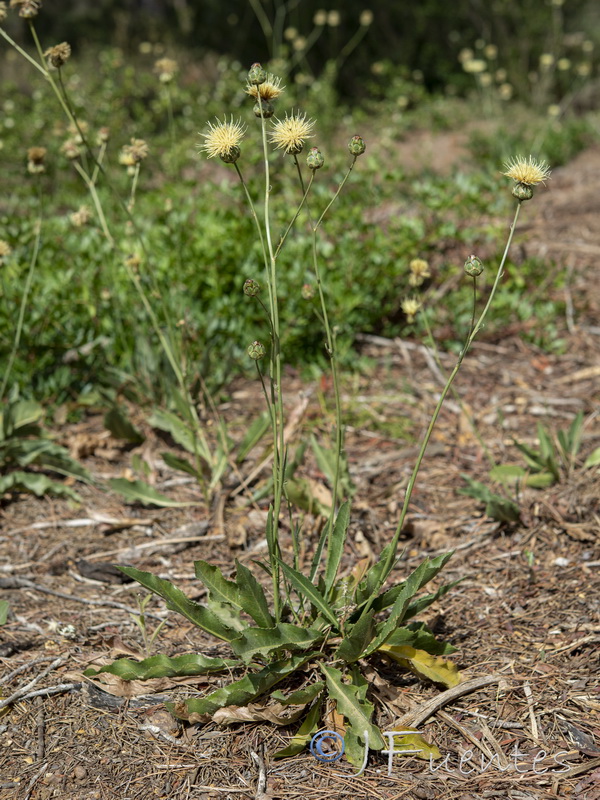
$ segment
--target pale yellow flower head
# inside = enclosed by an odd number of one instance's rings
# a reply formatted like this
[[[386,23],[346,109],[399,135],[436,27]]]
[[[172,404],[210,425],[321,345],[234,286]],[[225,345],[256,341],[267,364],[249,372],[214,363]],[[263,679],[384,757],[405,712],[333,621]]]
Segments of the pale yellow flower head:
[[[88,224],[92,216],[91,212],[88,206],[82,205],[78,210],[70,214],[69,218],[71,223],[75,227],[82,227]]]
[[[409,265],[411,273],[409,277],[409,282],[411,286],[416,287],[420,286],[425,280],[431,276],[428,263],[424,259],[416,258],[411,261]]]
[[[504,165],[506,171],[503,174],[507,177],[513,179],[516,183],[531,187],[544,182],[551,177],[551,171],[548,164],[543,161],[538,162],[530,155],[528,159],[521,156],[512,159]]]
[[[279,97],[285,89],[285,86],[281,86],[281,79],[271,74],[267,74],[266,80],[258,86],[250,84],[246,86],[246,93],[258,101],[259,93],[261,100],[269,102]]]
[[[412,323],[414,320],[416,315],[422,306],[421,302],[416,298],[405,298],[401,304],[401,308],[403,312],[407,318],[407,322]]]
[[[208,123],[209,129],[208,133],[201,134],[205,140],[200,149],[201,152],[205,152],[208,158],[218,157],[226,163],[233,163],[239,158],[240,152],[239,145],[243,138],[246,130],[245,126],[239,121],[234,121],[232,116],[229,122],[224,117],[224,121],[217,120],[216,124]]]
[[[282,149],[287,154],[293,155],[298,154],[302,151],[306,139],[311,138],[314,125],[314,121],[307,119],[305,115],[298,112],[296,114],[286,115],[285,119],[276,121],[270,134],[270,140],[278,149]]]
[[[160,82],[166,84],[172,81],[178,70],[178,65],[176,61],[170,58],[164,57],[156,61],[154,65],[154,72],[158,77]]]
[[[138,164],[148,156],[149,152],[149,148],[145,140],[132,138],[130,144],[122,146],[119,156],[119,163],[124,166],[128,167],[132,167]]]
[[[4,260],[12,253],[12,249],[8,243],[4,240],[0,239],[0,265],[4,264]]]

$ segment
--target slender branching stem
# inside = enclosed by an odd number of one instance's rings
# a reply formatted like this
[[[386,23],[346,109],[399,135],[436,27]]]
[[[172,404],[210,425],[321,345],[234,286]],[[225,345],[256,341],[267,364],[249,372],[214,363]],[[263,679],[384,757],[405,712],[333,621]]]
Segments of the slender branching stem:
[[[296,156],[293,156],[300,175],[300,179],[303,190],[303,197],[295,213],[286,230],[282,236],[275,252],[275,258],[277,258],[279,253],[285,242],[303,207],[307,201],[308,195],[310,192],[315,175],[315,171],[313,170],[307,187],[304,190],[304,184]]]
[[[272,421],[273,441],[273,546],[270,550],[270,556],[273,585],[275,618],[279,621],[281,612],[280,591],[280,569],[279,565],[280,551],[278,539],[281,506],[284,488],[285,456],[283,398],[282,389],[282,369],[281,358],[276,256],[273,247],[270,223],[270,177],[269,154],[267,143],[266,123],[262,111],[262,97],[257,91],[260,114],[263,151],[265,188],[264,195],[264,235],[263,250],[265,256],[271,325],[271,350],[270,354],[271,372],[271,400],[273,407]]]
[[[465,416],[473,433],[486,457],[491,468],[495,467],[496,463],[489,448],[480,433],[473,417],[454,386],[452,384],[451,391],[454,399],[460,407],[461,411]],[[447,378],[431,328],[428,320],[427,313],[421,315],[426,330],[428,343],[443,380],[445,382]],[[473,325],[469,329],[469,335],[470,335]]]
[[[265,261],[265,267],[268,264],[267,253],[262,229],[256,210],[255,206],[246,183],[240,169],[237,160],[234,165],[245,193],[258,234]]]
[[[27,60],[46,78],[48,77],[47,70],[45,65],[41,65],[33,58],[10,37],[2,27],[0,27],[0,34],[17,52]]]
[[[408,510],[413,489],[429,442],[443,404],[455,378],[459,371],[465,357],[472,344],[475,337],[482,327],[493,300],[502,275],[514,233],[522,201],[518,201],[515,213],[506,245],[488,300],[484,308],[466,341],[465,345],[459,356],[456,364],[450,375],[437,403],[424,437],[411,475],[407,487],[403,505],[396,530],[390,546],[387,551],[381,575],[381,582],[384,581],[392,568],[395,561],[398,543]],[[367,607],[373,602],[374,596]]]
[[[91,195],[102,230],[106,238],[111,245],[114,245],[114,239],[108,227],[107,223],[94,181],[80,164],[75,160],[73,160],[73,164],[76,170],[84,181]]]
[[[98,156],[94,165],[94,169],[93,173],[91,177],[91,182],[95,187],[101,167],[106,151],[107,145],[107,141],[102,141],[100,147],[99,151]]]
[[[295,160],[301,186],[304,192],[301,206],[306,202],[312,233],[312,248],[313,268],[318,290],[321,309],[321,317],[325,329],[327,353],[330,359],[335,408],[335,457],[333,477],[331,515],[327,529],[327,537],[331,535],[337,506],[342,453],[343,449],[343,433],[341,399],[335,333],[330,324],[318,257],[318,231],[327,213],[339,195],[350,175],[356,162],[356,156],[354,156],[351,164],[332,198],[318,218],[316,223],[313,222],[307,197],[314,178],[314,169],[308,186],[304,191],[304,183],[297,157]]]
[[[138,180],[140,171],[140,164],[141,163],[137,162],[134,167],[134,171],[132,179],[132,182],[130,194],[130,198],[128,204],[128,208],[131,213],[135,205],[135,199],[137,187]]]

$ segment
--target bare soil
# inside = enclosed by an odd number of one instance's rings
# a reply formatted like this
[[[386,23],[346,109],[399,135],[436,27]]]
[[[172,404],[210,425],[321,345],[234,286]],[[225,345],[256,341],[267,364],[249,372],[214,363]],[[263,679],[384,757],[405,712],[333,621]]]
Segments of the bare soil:
[[[394,755],[389,775],[387,757],[373,752],[362,776],[344,761],[323,765],[307,754],[279,763],[271,755],[289,740],[297,726],[279,728],[256,723],[229,727],[180,725],[163,709],[165,699],[206,692],[218,684],[218,678],[133,682],[89,680],[82,671],[123,655],[142,656],[141,635],[132,618],[141,589],[122,583],[106,565],[125,562],[169,578],[193,597],[201,597],[201,587],[193,576],[193,560],[206,559],[231,572],[234,557],[249,565],[264,552],[265,504],[250,504],[232,481],[210,509],[203,504],[196,485],[165,467],[159,455],[166,445],[150,433],[141,449],[157,489],[195,505],[181,509],[151,509],[126,505],[100,487],[106,478],[129,474],[132,453],[103,429],[101,413],[60,429],[60,437],[100,481],[97,486],[78,486],[83,506],[50,497],[7,497],[0,510],[0,596],[10,601],[10,619],[0,630],[0,690],[5,699],[22,690],[0,713],[0,796],[1,800],[186,798],[369,798],[378,799],[572,798],[600,799],[600,547],[600,484],[598,468],[582,469],[584,458],[600,444],[600,296],[597,263],[600,252],[600,148],[592,148],[555,173],[549,187],[524,207],[517,236],[518,249],[548,259],[548,292],[565,298],[564,353],[554,357],[522,343],[518,324],[503,340],[476,342],[455,385],[464,405],[450,399],[444,408],[412,501],[409,521],[404,530],[405,555],[396,573],[399,578],[426,556],[455,549],[443,580],[465,579],[424,617],[439,636],[455,644],[464,684],[452,697],[389,666],[379,693],[378,720],[387,731],[414,723],[448,757],[442,765]],[[440,370],[420,344],[364,337],[363,346],[373,366],[363,374],[346,379],[344,403],[357,421],[348,431],[347,447],[351,474],[357,488],[345,565],[349,568],[361,558],[375,558],[393,532],[419,440],[441,390]],[[522,463],[512,437],[535,446],[538,421],[553,431],[566,428],[579,410],[586,419],[580,458],[560,482],[544,490],[525,489],[521,494],[522,521],[503,526],[486,517],[480,502],[456,493],[464,484],[461,473],[486,482],[490,463],[468,421],[470,414],[495,463]],[[298,441],[307,430],[327,433],[330,426],[328,385],[307,386],[289,373],[287,395],[291,409],[306,406],[294,433]],[[222,652],[214,642],[171,613],[155,644],[156,653]],[[255,384],[236,383],[221,411],[238,437],[261,403]],[[147,610],[151,629],[163,618],[164,605],[153,598]],[[325,478],[309,459],[302,472],[326,492]],[[308,559],[320,519],[306,515]],[[408,418],[412,439],[399,439],[394,422]],[[550,278],[566,265],[566,284],[557,289]],[[262,455],[256,451],[241,469],[247,475]],[[452,368],[455,356],[442,353],[442,366]],[[425,705],[436,696],[444,702],[434,710]],[[254,488],[266,480],[268,469],[255,478]]]

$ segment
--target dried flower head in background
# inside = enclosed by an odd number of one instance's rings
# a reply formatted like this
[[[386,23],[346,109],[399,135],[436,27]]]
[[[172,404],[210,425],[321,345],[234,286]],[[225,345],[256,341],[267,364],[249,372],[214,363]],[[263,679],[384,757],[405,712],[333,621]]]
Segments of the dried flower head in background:
[[[70,220],[71,224],[75,227],[82,227],[86,225],[90,221],[91,217],[91,212],[88,206],[82,205],[78,210],[70,215]]]
[[[96,139],[97,143],[99,146],[103,144],[107,143],[110,137],[110,128],[106,126],[102,126],[98,131]]]
[[[45,51],[44,55],[47,59],[49,65],[58,69],[64,65],[71,56],[71,47],[67,42],[63,42]]]
[[[418,258],[412,260],[409,265],[410,270],[409,283],[411,286],[416,287],[420,286],[427,278],[431,277],[428,262],[423,259]]]
[[[544,183],[551,177],[551,171],[548,164],[542,161],[538,162],[530,155],[528,160],[520,155],[504,164],[505,171],[503,174],[518,183],[528,186],[534,186],[540,183]]]
[[[47,151],[45,147],[30,147],[27,152],[27,157],[28,161],[27,165],[27,169],[30,174],[39,174],[44,172],[45,170],[44,162]]]
[[[7,17],[8,13],[6,2],[2,1],[0,3],[0,23],[5,21]]]
[[[89,124],[84,120],[77,120],[77,124],[71,122],[68,126],[68,132],[73,140],[80,145],[84,142],[84,137],[87,133],[89,129]]]
[[[142,259],[140,255],[136,253],[132,253],[127,256],[124,261],[125,265],[129,268],[135,273],[138,273],[140,267],[142,263]]]
[[[270,134],[270,140],[278,149],[282,149],[286,154],[293,155],[299,154],[303,149],[306,139],[311,138],[314,125],[314,121],[307,119],[305,115],[299,113],[287,115],[284,120],[278,120],[274,123],[273,128]]]
[[[416,315],[420,309],[422,305],[418,299],[414,298],[407,298],[402,301],[401,306],[402,311],[406,315],[408,324],[414,321]]]
[[[42,5],[41,0],[10,0],[10,8],[19,8],[19,16],[28,19],[34,18],[39,12]]]
[[[119,163],[124,166],[129,167],[135,166],[147,157],[149,153],[149,149],[145,140],[132,138],[130,145],[124,145],[121,149],[119,157]]]
[[[259,85],[247,84],[245,92],[257,101],[260,94],[261,100],[269,102],[278,98],[284,90],[286,86],[281,86],[281,79],[271,74],[267,74],[265,81]]]
[[[208,133],[201,134],[205,140],[200,149],[201,152],[205,152],[208,158],[218,157],[226,163],[234,163],[239,157],[241,152],[239,145],[244,136],[246,128],[239,120],[234,122],[233,116],[229,122],[225,119],[222,122],[217,120],[216,124],[208,123],[209,129]]]
[[[158,76],[160,82],[166,84],[171,82],[178,71],[178,65],[176,61],[170,58],[165,57],[157,60],[154,65],[154,71]]]
[[[74,160],[78,158],[81,154],[81,144],[80,140],[73,138],[68,138],[62,145],[60,149],[67,159]]]
[[[9,256],[12,250],[9,244],[4,240],[0,240],[0,265],[2,265],[7,257]]]

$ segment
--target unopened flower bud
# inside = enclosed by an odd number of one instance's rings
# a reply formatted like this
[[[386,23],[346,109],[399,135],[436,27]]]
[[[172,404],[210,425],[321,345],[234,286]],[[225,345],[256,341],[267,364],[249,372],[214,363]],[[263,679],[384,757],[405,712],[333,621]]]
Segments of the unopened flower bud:
[[[263,358],[266,354],[266,350],[263,344],[259,341],[255,341],[247,347],[247,352],[249,357],[254,360],[257,361]]]
[[[274,106],[271,102],[267,100],[261,99],[261,103],[255,103],[253,110],[256,117],[260,118],[261,116],[265,119],[271,118],[274,114]]]
[[[301,292],[303,299],[308,300],[314,298],[314,287],[310,284],[307,283],[303,285]]]
[[[240,158],[241,152],[239,146],[235,145],[230,147],[229,151],[225,152],[220,155],[221,160],[225,163],[234,163]]]
[[[253,297],[258,295],[261,290],[260,284],[253,279],[247,279],[244,283],[243,287],[243,291],[246,296]]]
[[[265,82],[267,77],[265,70],[262,67],[260,63],[256,62],[251,67],[248,74],[248,82],[252,85],[259,85]]]
[[[522,183],[516,183],[512,190],[512,195],[520,201],[530,200],[533,196],[533,190],[532,186]]]
[[[470,255],[465,262],[464,267],[465,273],[473,277],[476,277],[482,274],[484,268],[482,263],[480,259],[474,255]]]
[[[364,153],[366,149],[366,145],[363,139],[360,136],[356,135],[351,138],[351,139],[348,145],[349,152],[354,156],[358,156]]]
[[[310,169],[314,171],[321,168],[324,163],[324,158],[320,150],[316,147],[312,147],[309,152],[306,159],[307,165]]]

